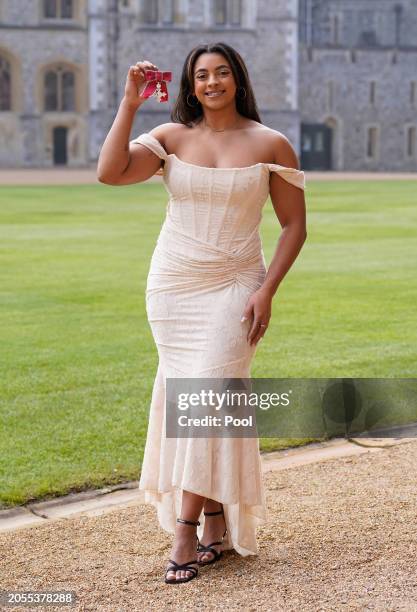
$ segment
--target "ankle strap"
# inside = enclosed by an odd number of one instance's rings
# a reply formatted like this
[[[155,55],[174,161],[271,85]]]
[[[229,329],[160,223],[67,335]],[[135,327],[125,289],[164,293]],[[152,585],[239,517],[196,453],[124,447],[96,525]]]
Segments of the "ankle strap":
[[[204,512],[205,517],[206,516],[210,516],[219,515],[223,514],[223,508],[222,510],[214,512]]]
[[[195,526],[199,526],[200,524],[200,522],[199,521],[195,522],[187,520],[181,518],[177,518],[177,522],[184,523],[182,524],[187,524]]]

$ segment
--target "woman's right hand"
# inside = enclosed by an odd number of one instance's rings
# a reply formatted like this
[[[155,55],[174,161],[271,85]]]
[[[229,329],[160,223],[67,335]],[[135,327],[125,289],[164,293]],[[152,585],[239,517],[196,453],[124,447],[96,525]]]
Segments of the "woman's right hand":
[[[130,66],[126,81],[124,97],[125,100],[128,105],[136,110],[147,98],[143,98],[141,94],[142,94],[146,87],[147,83],[145,79],[145,70],[158,70],[158,67],[150,62],[145,60],[145,61],[138,62],[134,65]]]

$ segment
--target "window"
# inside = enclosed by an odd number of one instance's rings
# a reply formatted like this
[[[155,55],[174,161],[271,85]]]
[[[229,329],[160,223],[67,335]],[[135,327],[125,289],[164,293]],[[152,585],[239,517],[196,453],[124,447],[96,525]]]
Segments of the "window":
[[[177,9],[178,0],[142,0],[143,16],[143,22],[146,24],[152,24],[156,25],[161,24],[174,24],[178,8]]]
[[[323,132],[317,132],[315,136],[315,150],[318,152],[323,152],[324,150],[324,143]]]
[[[47,18],[56,18],[57,16],[57,4],[56,0],[44,0],[44,17]]]
[[[73,0],[44,0],[43,5],[43,13],[45,18],[60,19],[71,19],[74,17],[73,12]]]
[[[327,84],[327,110],[329,111],[333,110],[334,100],[334,85],[333,81],[329,81]]]
[[[175,15],[175,11],[174,2],[171,0],[162,0],[162,22],[166,24],[170,24],[174,23]]]
[[[75,109],[75,84],[74,73],[67,71],[62,73],[62,111],[70,111]]]
[[[332,20],[332,43],[336,45],[340,44],[340,19],[339,15],[333,15]]]
[[[302,151],[305,152],[310,152],[312,148],[312,144],[311,137],[309,134],[303,133],[302,138]]]
[[[417,85],[416,81],[412,81],[410,84],[410,105],[414,108],[416,103]]]
[[[367,157],[370,158],[375,159],[377,154],[377,127],[373,126],[374,127],[369,127],[367,133]]]
[[[358,43],[361,46],[369,47],[376,46],[378,43],[376,33],[378,29],[377,18],[377,13],[374,9],[366,8],[368,9],[358,10],[357,15],[357,19],[358,19],[356,27],[359,34]]]
[[[369,31],[364,31],[360,33],[358,43],[360,46],[369,47],[373,47],[378,45],[377,37],[376,36],[376,32],[372,30]]]
[[[241,23],[241,15],[242,13],[241,0],[229,0],[230,22],[231,25],[240,25]]]
[[[401,25],[403,12],[403,8],[401,5],[397,4],[394,6],[395,18],[395,44],[397,47],[400,45],[401,39]]]
[[[236,26],[241,25],[242,21],[242,11],[241,0],[214,0],[214,21],[215,25],[232,25]]]
[[[74,73],[69,70],[59,67],[47,71],[44,78],[44,111],[75,111],[75,78]]]
[[[369,101],[372,106],[373,104],[374,106],[375,102],[376,85],[375,81],[371,81],[370,83],[369,96]]]
[[[226,0],[215,0],[215,24],[218,25],[222,25],[227,23],[227,4]]]
[[[57,90],[58,92],[57,79],[57,74],[51,71],[46,73],[45,77],[44,86],[45,98],[44,109],[47,111],[52,110],[58,110],[58,97]]]
[[[11,69],[10,64],[5,58],[0,56],[0,111],[11,111]]]
[[[414,158],[416,153],[416,127],[414,126],[409,126],[407,129],[407,157],[412,158]]]
[[[149,23],[150,24],[154,23],[158,23],[158,0],[145,0],[144,5],[144,19],[145,23]]]

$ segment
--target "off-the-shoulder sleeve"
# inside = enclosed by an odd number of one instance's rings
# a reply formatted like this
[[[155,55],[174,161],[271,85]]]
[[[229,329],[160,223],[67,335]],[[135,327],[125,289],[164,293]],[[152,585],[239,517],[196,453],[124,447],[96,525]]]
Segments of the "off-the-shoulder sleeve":
[[[138,137],[131,141],[131,143],[138,143],[144,145],[162,159],[165,160],[167,159],[167,154],[164,148],[156,138],[150,134],[146,133],[141,133]]]
[[[283,179],[301,189],[305,190],[305,175],[303,171],[294,168],[290,168],[286,167],[276,164],[267,164],[270,171],[274,171],[278,173]]]

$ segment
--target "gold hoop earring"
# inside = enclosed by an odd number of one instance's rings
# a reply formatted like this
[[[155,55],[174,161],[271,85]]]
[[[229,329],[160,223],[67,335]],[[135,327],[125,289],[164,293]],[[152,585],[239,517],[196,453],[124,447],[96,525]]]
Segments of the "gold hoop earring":
[[[246,90],[243,86],[239,86],[236,91],[236,96],[237,98],[241,99],[245,99],[247,94],[246,95]],[[238,92],[237,94],[238,90],[243,90],[244,94],[245,95],[239,95]]]
[[[189,106],[193,108],[197,108],[200,103],[197,98],[197,97],[192,94],[188,93],[190,94],[187,94],[186,101],[188,105]],[[190,104],[188,97],[191,95],[193,95],[194,99],[195,97],[197,101],[197,104]]]

